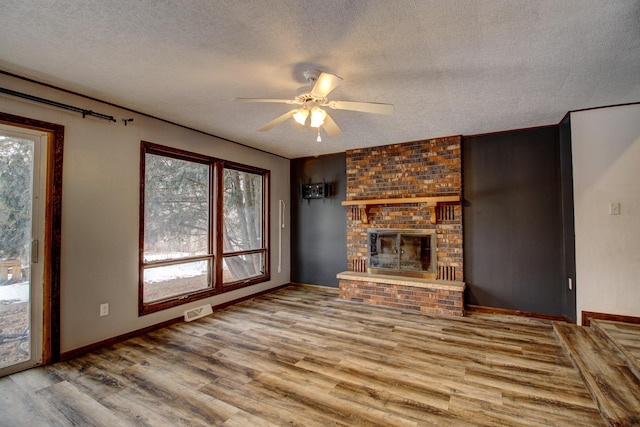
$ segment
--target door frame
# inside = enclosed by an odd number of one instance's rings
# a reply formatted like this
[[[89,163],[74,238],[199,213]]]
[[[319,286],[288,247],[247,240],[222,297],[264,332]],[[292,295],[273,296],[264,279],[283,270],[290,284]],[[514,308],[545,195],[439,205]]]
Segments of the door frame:
[[[56,124],[0,112],[0,123],[11,126],[35,130],[47,133],[47,171],[45,195],[46,199],[44,239],[43,292],[42,298],[43,309],[42,365],[60,361],[60,277],[61,243],[62,182],[63,153],[64,143],[64,126]]]

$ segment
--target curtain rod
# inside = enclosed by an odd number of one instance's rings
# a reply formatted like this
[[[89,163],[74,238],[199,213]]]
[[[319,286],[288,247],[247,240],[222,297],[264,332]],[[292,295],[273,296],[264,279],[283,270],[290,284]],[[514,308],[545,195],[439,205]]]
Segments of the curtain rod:
[[[0,87],[0,92],[8,95],[32,101],[75,112],[81,113],[83,118],[87,116],[92,116],[97,118],[114,122],[118,121],[114,117],[92,111],[46,99],[23,93]]]

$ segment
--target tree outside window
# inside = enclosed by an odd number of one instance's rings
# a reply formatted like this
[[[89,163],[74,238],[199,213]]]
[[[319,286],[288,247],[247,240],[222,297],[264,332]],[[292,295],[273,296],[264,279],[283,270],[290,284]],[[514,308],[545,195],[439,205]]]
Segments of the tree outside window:
[[[29,246],[24,244],[31,241],[31,217],[33,146],[33,141],[24,139],[4,136],[0,138],[0,260],[7,259],[15,259],[24,265],[29,265]]]

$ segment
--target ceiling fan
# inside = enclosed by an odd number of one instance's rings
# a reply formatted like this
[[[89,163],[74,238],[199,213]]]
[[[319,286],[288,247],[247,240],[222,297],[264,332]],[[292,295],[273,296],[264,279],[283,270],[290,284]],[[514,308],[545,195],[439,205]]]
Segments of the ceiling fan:
[[[303,72],[305,79],[314,86],[306,86],[298,90],[298,94],[292,99],[260,98],[235,98],[235,101],[244,102],[273,103],[282,103],[302,106],[282,115],[257,130],[262,131],[267,131],[292,117],[298,123],[304,127],[309,121],[309,126],[318,129],[317,141],[321,142],[320,128],[324,129],[328,136],[337,136],[343,133],[335,122],[322,107],[327,107],[338,110],[346,110],[379,114],[392,114],[395,109],[394,105],[381,103],[349,101],[330,101],[326,97],[344,80],[340,77],[329,73],[307,70]]]

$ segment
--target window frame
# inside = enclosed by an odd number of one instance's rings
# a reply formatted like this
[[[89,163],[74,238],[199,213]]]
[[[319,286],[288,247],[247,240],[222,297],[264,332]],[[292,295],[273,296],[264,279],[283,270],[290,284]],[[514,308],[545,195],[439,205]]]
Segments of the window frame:
[[[268,229],[270,229],[269,197],[270,191],[270,170],[228,161],[205,155],[144,141],[140,142],[140,186],[139,219],[138,311],[140,316],[163,310],[270,280],[270,254]],[[205,255],[193,256],[178,259],[144,262],[144,255],[146,154],[170,157],[180,160],[209,165],[209,224],[208,237],[209,253]],[[223,243],[224,182],[223,177],[225,167],[262,176],[262,248],[224,254]],[[206,259],[210,261],[212,271],[210,286],[204,289],[188,292],[149,302],[144,302],[144,268]],[[224,285],[223,281],[223,257],[232,254],[258,253],[263,253],[265,266],[263,274]]]

